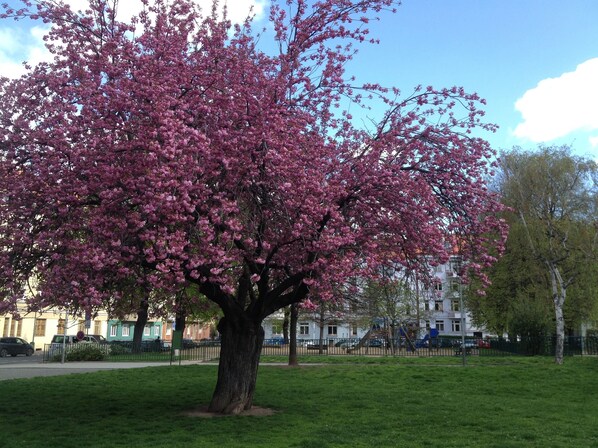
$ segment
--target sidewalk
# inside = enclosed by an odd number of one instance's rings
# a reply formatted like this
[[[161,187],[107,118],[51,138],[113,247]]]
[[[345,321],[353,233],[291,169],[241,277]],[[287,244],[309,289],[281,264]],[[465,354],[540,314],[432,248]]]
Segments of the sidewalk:
[[[92,372],[107,370],[153,367],[169,367],[170,363],[150,362],[111,362],[97,361],[95,362],[71,362],[62,364],[60,363],[21,363],[0,365],[0,381],[12,379],[29,378],[44,376],[52,376]],[[193,364],[199,364],[199,362],[183,362],[182,365]]]

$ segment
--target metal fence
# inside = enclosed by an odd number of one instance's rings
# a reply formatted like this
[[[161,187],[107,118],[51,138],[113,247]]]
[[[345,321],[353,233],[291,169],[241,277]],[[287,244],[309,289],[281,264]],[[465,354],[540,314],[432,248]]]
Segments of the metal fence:
[[[43,358],[44,362],[98,361],[123,362],[137,361],[144,362],[177,362],[185,360],[196,361],[207,361],[220,358],[220,345],[214,343],[199,345],[195,345],[181,349],[174,349],[170,346],[163,343],[144,343],[136,347],[131,341],[100,344],[80,342],[72,344],[45,344]]]
[[[136,347],[130,342],[102,344],[83,343],[69,344],[46,344],[44,352],[44,362],[98,361],[102,360],[114,362],[139,361],[172,362],[189,361],[216,361],[220,355],[220,346],[218,342],[208,342],[188,345],[181,349],[175,349],[162,343],[155,344],[149,343]],[[372,340],[368,341],[337,339],[299,340],[297,344],[297,353],[299,357],[308,355],[331,356],[375,356],[420,357],[457,356],[462,354],[461,339],[444,338],[430,341],[426,344],[418,342]],[[464,348],[467,356],[532,356],[536,355],[549,356],[555,353],[555,338],[530,338],[521,340],[511,341],[504,339],[467,339]],[[598,355],[598,337],[567,337],[565,341],[564,356],[575,356]],[[289,345],[280,340],[264,340],[261,356],[289,356]]]

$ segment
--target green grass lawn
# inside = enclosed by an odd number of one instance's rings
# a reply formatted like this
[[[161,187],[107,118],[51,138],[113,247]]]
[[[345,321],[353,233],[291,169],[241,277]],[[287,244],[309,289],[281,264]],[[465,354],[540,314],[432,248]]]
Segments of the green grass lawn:
[[[463,369],[454,358],[440,361],[423,360],[351,358],[351,363],[328,357],[314,357],[327,365],[309,364],[294,368],[261,365],[254,405],[276,409],[276,415],[261,417],[246,416],[215,418],[186,417],[184,412],[208,403],[216,378],[216,367],[207,365],[155,367],[0,382],[0,447],[283,447],[556,447],[577,448],[598,446],[598,358],[567,358],[565,366],[555,366],[550,358],[493,358],[484,363],[471,363]]]

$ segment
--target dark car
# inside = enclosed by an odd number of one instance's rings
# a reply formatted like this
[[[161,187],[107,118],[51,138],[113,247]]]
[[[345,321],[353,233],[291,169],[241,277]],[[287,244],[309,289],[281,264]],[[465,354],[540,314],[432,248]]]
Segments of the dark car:
[[[182,348],[185,349],[191,348],[195,348],[199,346],[196,342],[191,339],[185,338],[183,338],[182,341]]]
[[[264,346],[280,346],[285,345],[285,343],[284,338],[280,337],[273,337],[271,338],[265,339],[263,343]]]
[[[4,337],[0,339],[0,357],[5,357],[9,355],[14,357],[20,354],[31,356],[34,352],[34,347],[29,343],[22,338],[14,337]]]
[[[378,338],[374,338],[376,339],[371,339],[365,342],[364,345],[365,346],[382,348],[387,346],[386,340]]]

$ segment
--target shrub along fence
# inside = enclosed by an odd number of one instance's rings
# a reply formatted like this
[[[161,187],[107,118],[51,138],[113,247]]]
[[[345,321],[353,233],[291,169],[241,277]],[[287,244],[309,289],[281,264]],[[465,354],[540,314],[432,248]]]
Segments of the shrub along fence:
[[[196,345],[178,350],[174,349],[170,346],[158,341],[145,342],[136,347],[129,341],[124,342],[117,341],[101,344],[81,342],[70,344],[45,344],[43,362],[58,362],[85,361],[95,361],[126,362],[130,361],[153,362],[177,362],[185,360],[200,361],[207,361],[219,358],[220,348],[219,344]]]

